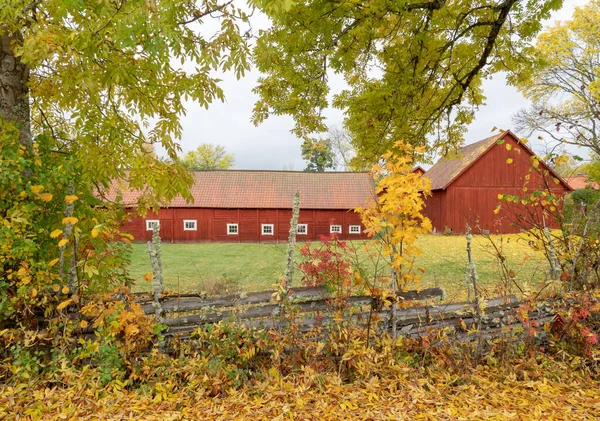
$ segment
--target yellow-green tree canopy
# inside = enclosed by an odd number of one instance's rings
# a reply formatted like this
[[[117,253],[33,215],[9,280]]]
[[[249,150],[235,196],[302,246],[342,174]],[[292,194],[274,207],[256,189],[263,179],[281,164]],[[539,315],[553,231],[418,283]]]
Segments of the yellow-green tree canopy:
[[[31,149],[31,133],[49,132],[55,138],[61,152],[75,155],[85,164],[83,176],[89,184],[105,185],[112,179],[127,178],[131,187],[149,191],[146,204],[186,192],[186,173],[176,160],[179,149],[177,142],[182,130],[179,118],[185,110],[185,101],[194,101],[206,107],[215,100],[224,99],[217,75],[225,71],[233,71],[239,78],[249,67],[249,28],[247,14],[231,1],[223,0],[163,0],[65,1],[4,0],[0,7],[0,60],[2,67],[0,98],[0,117],[13,122],[20,128],[22,143]],[[162,146],[172,163],[155,159],[147,150],[147,144]],[[265,9],[274,10],[278,1],[259,2]]]
[[[515,118],[520,130],[542,131],[548,139],[580,146],[584,146],[600,156],[600,1],[593,0],[585,6],[576,9],[571,20],[558,23],[540,35],[537,42],[534,59],[537,65],[532,73],[521,79],[519,86],[522,93],[534,103],[530,109],[521,110]]]
[[[560,8],[562,1],[482,0],[457,1],[437,0],[371,0],[359,2],[351,0],[299,0],[293,4],[289,12],[273,17],[273,27],[262,34],[255,50],[257,66],[264,74],[256,90],[260,97],[254,108],[254,122],[260,123],[273,114],[293,116],[296,122],[294,133],[299,137],[308,138],[326,130],[324,117],[320,111],[330,105],[329,76],[333,73],[341,74],[348,85],[347,89],[333,97],[332,105],[345,111],[345,124],[355,144],[359,159],[373,163],[400,138],[414,145],[423,145],[435,135],[435,146],[445,147],[461,142],[467,124],[472,121],[476,107],[483,103],[482,81],[499,70],[518,74],[529,62],[527,56],[531,42],[541,28],[541,19],[548,18],[551,11]]]
[[[233,155],[227,153],[224,147],[220,145],[215,145],[204,143],[199,145],[196,149],[187,153],[180,163],[187,169],[192,170],[225,170],[233,168],[234,160]]]

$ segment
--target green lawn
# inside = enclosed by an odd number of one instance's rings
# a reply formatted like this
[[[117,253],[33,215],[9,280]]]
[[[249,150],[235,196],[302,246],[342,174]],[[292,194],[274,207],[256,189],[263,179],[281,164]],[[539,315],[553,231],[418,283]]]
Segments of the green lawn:
[[[253,291],[272,288],[282,276],[285,265],[286,244],[270,244],[207,243],[203,244],[162,244],[162,256],[166,288],[173,291],[205,291],[212,293],[239,290]],[[422,287],[437,286],[444,288],[449,300],[463,299],[465,295],[466,244],[464,236],[448,236],[426,235],[417,241],[423,252],[416,262],[425,269]],[[519,282],[534,286],[544,277],[548,266],[543,256],[531,250],[521,235],[507,235],[503,237],[505,257],[517,275]],[[494,287],[499,281],[496,260],[485,247],[490,240],[474,235],[473,252],[481,284],[490,295],[494,295]],[[151,269],[145,244],[134,244],[131,268],[131,274],[136,281],[135,290],[148,290],[151,285],[142,279]],[[368,267],[373,267],[363,249],[365,243],[357,241],[352,243],[358,251],[359,259]],[[299,286],[301,273],[296,272],[295,281]]]

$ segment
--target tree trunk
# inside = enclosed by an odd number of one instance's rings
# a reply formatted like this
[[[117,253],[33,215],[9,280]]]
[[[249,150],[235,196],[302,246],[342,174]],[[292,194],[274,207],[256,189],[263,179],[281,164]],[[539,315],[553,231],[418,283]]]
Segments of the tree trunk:
[[[23,41],[18,34],[11,34],[4,28],[0,27],[0,118],[14,123],[20,131],[20,143],[30,151],[32,150],[32,142],[30,120],[30,113],[28,89],[27,85],[29,78],[29,67],[25,64],[21,62],[20,58],[15,56],[13,46]]]

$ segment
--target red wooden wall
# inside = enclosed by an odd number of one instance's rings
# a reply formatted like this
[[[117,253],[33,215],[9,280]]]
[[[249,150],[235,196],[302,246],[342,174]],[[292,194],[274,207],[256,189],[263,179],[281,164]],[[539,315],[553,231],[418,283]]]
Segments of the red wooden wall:
[[[292,213],[291,209],[226,209],[192,208],[167,208],[159,210],[158,214],[150,212],[143,218],[135,215],[125,225],[125,230],[133,235],[135,241],[147,241],[151,239],[152,232],[146,229],[146,220],[160,220],[160,227],[161,239],[166,242],[184,243],[207,242],[287,242],[288,238]],[[316,240],[322,235],[330,235],[330,224],[337,224],[342,225],[342,233],[338,238],[347,240],[368,238],[361,223],[359,215],[352,211],[340,210],[300,210],[299,224],[308,224],[308,231],[306,235],[297,234],[297,241]],[[196,220],[197,231],[188,231],[184,230],[184,220]],[[274,235],[262,235],[262,224],[274,224]],[[238,223],[238,235],[227,235],[227,225],[231,223]],[[361,225],[361,234],[349,234],[349,225]]]
[[[530,154],[524,149],[510,136],[505,136],[505,144],[496,144],[477,161],[444,190],[433,191],[433,196],[427,199],[425,213],[431,220],[435,231],[441,234],[447,226],[455,233],[464,233],[467,222],[474,229],[478,228],[495,233],[517,233],[524,228],[513,223],[518,214],[524,216],[531,212],[522,205],[510,205],[498,200],[498,194],[525,195],[523,189],[527,175],[531,176],[527,187],[528,191],[539,189],[544,190],[544,180],[538,172],[531,170]],[[565,187],[561,184],[554,184],[550,175],[549,180],[552,192],[556,194],[565,194]],[[497,215],[494,211],[499,203],[503,203],[501,210]],[[556,226],[555,221],[546,220],[548,226]],[[513,162],[508,165],[507,158],[512,158]],[[510,150],[506,149],[506,144],[512,145]]]

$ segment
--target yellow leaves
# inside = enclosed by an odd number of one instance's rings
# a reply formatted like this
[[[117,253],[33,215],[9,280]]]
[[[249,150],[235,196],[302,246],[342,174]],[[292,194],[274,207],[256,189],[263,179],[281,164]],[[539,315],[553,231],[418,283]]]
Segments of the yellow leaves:
[[[69,240],[67,239],[63,239],[58,242],[58,246],[59,248],[62,247],[66,246],[69,242]]]
[[[60,259],[58,258],[56,258],[52,260],[48,263],[49,268],[50,267],[51,267],[55,265],[55,264],[59,262]]]
[[[513,159],[511,158],[507,158],[506,163],[509,164],[513,163]]]
[[[45,192],[47,193],[43,193],[38,196],[41,200],[45,202],[49,202],[52,200],[53,196],[51,193]]]
[[[80,323],[80,328],[82,329],[86,329],[89,325],[89,323],[85,320],[81,320]]]
[[[58,305],[57,305],[56,309],[58,310],[62,310],[64,309],[68,306],[73,303],[71,299],[70,298],[68,299],[63,301]]]
[[[512,149],[512,145],[510,143],[506,143],[505,148],[506,146],[506,150],[510,151]]]
[[[97,238],[99,234],[99,230],[97,228],[93,228],[91,232],[92,239],[93,238]]]
[[[39,185],[33,185],[35,186],[31,186],[30,190],[35,194],[38,195],[43,191],[44,187],[45,186]]]
[[[51,238],[56,238],[60,236],[63,232],[61,229],[56,229],[52,231],[50,235]]]
[[[70,224],[74,225],[79,221],[78,218],[71,216],[70,216],[62,219],[62,222],[65,226],[66,224]]]
[[[144,276],[144,281],[149,282],[151,282],[152,281],[154,277],[152,272],[147,272]]]
[[[68,286],[63,286],[61,290],[61,293],[63,294],[67,294],[71,291],[70,290]]]
[[[497,195],[497,199],[500,200],[504,199],[503,198],[503,194],[498,193],[500,194]]]
[[[69,204],[74,202],[78,200],[78,196],[74,195],[67,195],[64,200],[65,202]]]
[[[493,213],[497,215],[497,213],[498,215],[501,209],[501,206],[497,206],[494,210]]]
[[[540,157],[534,156],[532,157],[531,158],[531,163],[532,167],[536,169],[539,168],[540,163],[539,158]]]

